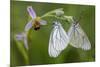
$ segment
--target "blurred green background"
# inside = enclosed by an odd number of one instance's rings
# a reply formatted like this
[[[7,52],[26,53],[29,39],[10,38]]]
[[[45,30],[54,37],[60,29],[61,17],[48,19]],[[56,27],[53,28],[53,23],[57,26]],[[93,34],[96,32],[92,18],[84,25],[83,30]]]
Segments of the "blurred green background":
[[[82,62],[86,62],[95,61],[95,6],[91,5],[84,5],[66,4],[48,3],[33,2],[15,1],[11,1],[11,6],[10,4],[11,9],[10,13],[11,17],[11,48],[10,53],[11,51],[10,60],[11,58],[10,64],[12,67],[14,66],[31,65],[49,64],[67,63]],[[45,13],[52,10],[59,8],[64,8],[65,14],[65,15],[72,16],[76,16],[74,17],[78,18],[82,15],[83,16],[81,20],[80,19],[80,24],[83,29],[87,35],[91,43],[92,47],[92,49],[88,51],[83,51],[85,50],[75,48],[69,45],[57,58],[53,58],[49,57],[48,52],[48,46],[50,33],[52,29],[52,23],[51,23],[54,18],[49,18],[51,17],[43,18],[48,21],[48,25],[44,26],[42,26],[40,30],[36,31],[32,30],[31,29],[29,37],[30,39],[28,40],[29,46],[29,51],[27,51],[24,47],[24,45],[22,41],[21,42],[17,42],[14,38],[14,34],[15,35],[20,32],[24,31],[24,28],[25,26],[31,18],[30,18],[28,13],[27,10],[27,6],[32,6],[35,11],[36,11],[37,15],[37,16],[41,16]],[[66,23],[62,23],[63,26],[66,31],[67,31],[70,26],[70,24]]]

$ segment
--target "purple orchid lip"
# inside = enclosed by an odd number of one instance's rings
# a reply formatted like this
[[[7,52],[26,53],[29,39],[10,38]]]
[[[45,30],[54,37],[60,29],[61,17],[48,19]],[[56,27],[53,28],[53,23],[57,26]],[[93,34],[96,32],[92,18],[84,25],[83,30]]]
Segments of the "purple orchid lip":
[[[36,18],[36,13],[32,7],[33,6],[29,6],[28,5],[27,10],[29,14],[32,18],[32,19]]]

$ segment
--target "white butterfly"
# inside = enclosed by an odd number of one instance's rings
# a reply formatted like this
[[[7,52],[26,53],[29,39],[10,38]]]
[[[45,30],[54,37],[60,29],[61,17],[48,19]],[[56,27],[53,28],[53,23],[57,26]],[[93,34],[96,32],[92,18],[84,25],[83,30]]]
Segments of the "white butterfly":
[[[51,31],[49,43],[49,50],[48,50],[50,57],[57,57],[61,52],[63,50],[68,46],[69,40],[69,39],[65,31],[60,23],[56,21],[57,22],[54,22],[53,30]]]
[[[72,23],[70,28],[69,29],[67,34],[68,34],[70,42],[70,46],[71,45],[74,47],[78,48],[82,48],[83,50],[87,50],[91,49],[91,45],[89,40],[87,36],[83,30],[80,26],[78,22],[77,24],[77,22],[73,20],[73,23]]]

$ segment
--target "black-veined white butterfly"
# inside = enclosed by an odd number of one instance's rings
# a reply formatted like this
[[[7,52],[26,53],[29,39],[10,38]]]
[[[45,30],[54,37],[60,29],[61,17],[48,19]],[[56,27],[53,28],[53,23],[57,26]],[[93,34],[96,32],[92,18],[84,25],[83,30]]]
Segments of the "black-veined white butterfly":
[[[81,27],[78,22],[73,19],[71,20],[73,20],[71,26],[68,31],[67,34],[69,36],[70,44],[71,45],[74,47],[78,48],[82,48],[83,50],[87,50],[91,49],[91,44],[86,34]]]
[[[60,22],[55,21],[53,26],[53,30],[51,31],[49,43],[49,50],[48,48],[49,56],[52,57],[57,57],[61,52],[63,50],[66,48],[69,42],[69,39],[65,31],[60,23]]]

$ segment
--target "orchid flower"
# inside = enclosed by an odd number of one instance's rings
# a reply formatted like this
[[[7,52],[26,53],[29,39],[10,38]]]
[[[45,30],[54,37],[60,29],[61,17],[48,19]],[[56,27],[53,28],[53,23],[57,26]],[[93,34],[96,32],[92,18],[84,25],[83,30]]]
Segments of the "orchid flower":
[[[29,31],[29,28],[30,30],[33,26],[34,30],[36,30],[40,29],[40,25],[46,25],[48,23],[46,21],[41,19],[41,17],[37,17],[36,13],[32,7],[33,6],[29,6],[28,5],[27,10],[32,19],[26,24],[25,28],[25,32]]]
[[[28,49],[27,35],[27,33],[33,26],[35,31],[36,30],[40,29],[40,25],[46,25],[48,23],[44,20],[43,20],[39,17],[37,17],[35,12],[32,8],[32,6],[28,6],[27,9],[28,12],[32,19],[26,24],[25,28],[23,33],[20,33],[16,35],[16,39],[19,40],[25,41],[24,42],[25,48]]]
[[[24,32],[20,33],[19,32],[16,36],[16,39],[19,41],[24,41],[24,45],[26,49],[28,49],[28,45],[27,38],[27,34]]]

